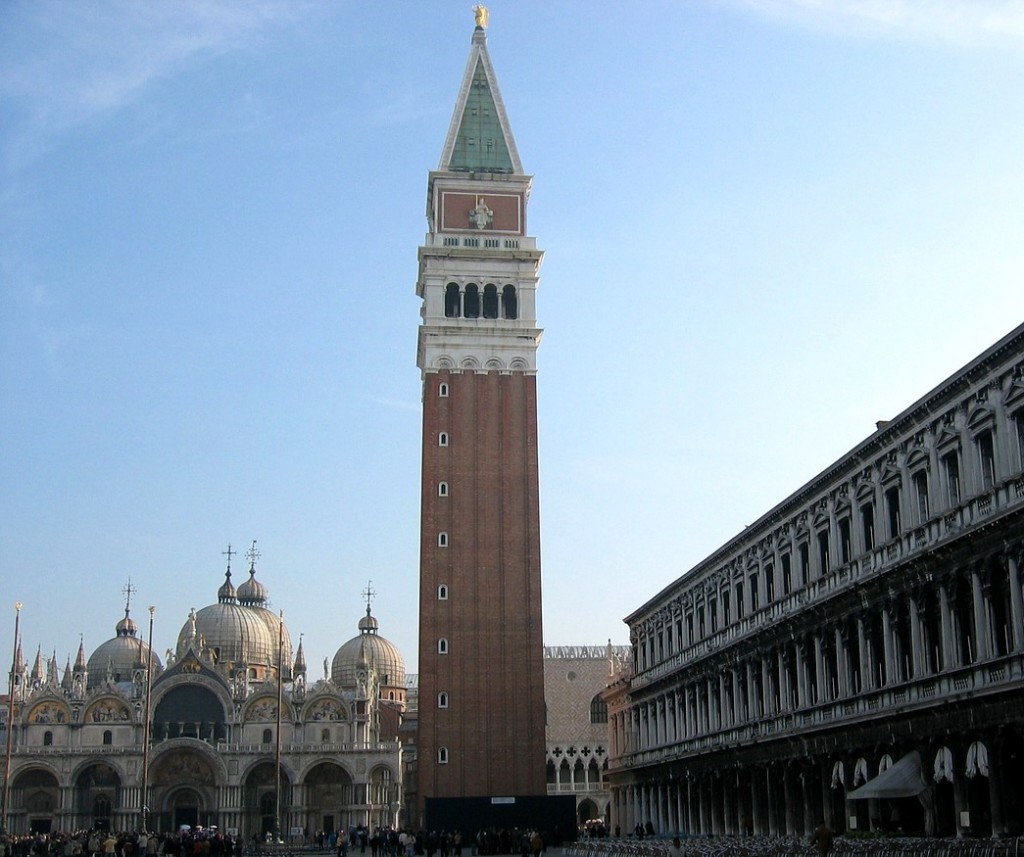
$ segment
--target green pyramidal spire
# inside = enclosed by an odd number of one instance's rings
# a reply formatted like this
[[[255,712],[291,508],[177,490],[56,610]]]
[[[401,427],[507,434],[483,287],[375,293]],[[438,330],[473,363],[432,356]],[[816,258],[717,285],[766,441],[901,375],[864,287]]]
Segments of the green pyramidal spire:
[[[446,171],[473,172],[493,172],[519,174],[523,173],[487,49],[485,30],[477,25],[473,36],[471,52],[450,127],[439,169]]]

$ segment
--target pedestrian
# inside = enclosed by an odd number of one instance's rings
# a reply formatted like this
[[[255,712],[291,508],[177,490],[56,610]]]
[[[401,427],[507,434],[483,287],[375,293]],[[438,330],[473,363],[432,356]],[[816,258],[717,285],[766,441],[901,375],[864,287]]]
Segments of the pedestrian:
[[[820,857],[828,857],[832,847],[833,841],[833,833],[823,821],[815,830],[811,837],[811,844],[815,849]]]
[[[533,857],[539,857],[544,851],[545,844],[544,839],[540,831],[535,831],[531,839],[531,848]]]

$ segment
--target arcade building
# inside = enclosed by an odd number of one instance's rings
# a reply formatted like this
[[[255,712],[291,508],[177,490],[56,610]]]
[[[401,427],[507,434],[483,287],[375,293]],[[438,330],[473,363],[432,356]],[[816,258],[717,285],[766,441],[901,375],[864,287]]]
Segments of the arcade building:
[[[634,653],[609,687],[611,820],[625,831],[650,821],[656,831],[695,834],[808,834],[822,819],[838,833],[876,831],[965,836],[1021,835],[1024,811],[1024,324],[913,404],[705,559],[626,617]]]

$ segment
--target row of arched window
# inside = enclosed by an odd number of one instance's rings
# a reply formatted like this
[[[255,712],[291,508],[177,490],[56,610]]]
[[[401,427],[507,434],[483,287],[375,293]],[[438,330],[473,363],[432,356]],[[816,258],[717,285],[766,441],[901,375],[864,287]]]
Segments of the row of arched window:
[[[777,529],[771,554],[737,576],[729,570],[724,580],[695,599],[693,605],[677,612],[675,619],[641,633],[633,652],[635,669],[644,670],[802,590],[841,567],[902,538],[910,529],[926,527],[933,518],[953,514],[968,500],[991,491],[999,482],[1016,477],[1024,467],[1024,407],[1006,416],[977,409],[964,427],[935,430],[935,440],[911,451],[902,467],[881,466],[878,476],[848,484],[843,501],[828,513],[815,512],[821,497],[807,507],[812,526],[801,529],[790,523],[794,536]]]
[[[516,287],[512,285],[506,285],[500,288],[492,283],[484,285],[482,289],[476,283],[470,283],[461,288],[458,283],[450,282],[445,286],[444,303],[444,313],[446,318],[473,318],[517,320],[518,316],[518,301]]]
[[[102,745],[109,746],[113,744],[113,734],[111,730],[104,730],[102,734]],[[43,746],[53,746],[54,740],[54,733],[48,730],[44,732],[43,739]]]

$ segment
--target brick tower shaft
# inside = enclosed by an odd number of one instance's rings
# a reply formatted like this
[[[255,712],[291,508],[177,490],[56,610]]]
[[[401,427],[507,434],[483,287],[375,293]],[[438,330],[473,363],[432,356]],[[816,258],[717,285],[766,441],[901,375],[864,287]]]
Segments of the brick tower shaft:
[[[537,426],[536,353],[542,333],[536,326],[535,297],[542,255],[526,232],[526,211],[533,179],[523,172],[488,55],[484,30],[478,25],[441,163],[428,179],[428,233],[420,249],[417,294],[423,299],[417,361],[423,377],[419,668],[418,797],[425,798],[542,795],[545,791],[545,735]]]

